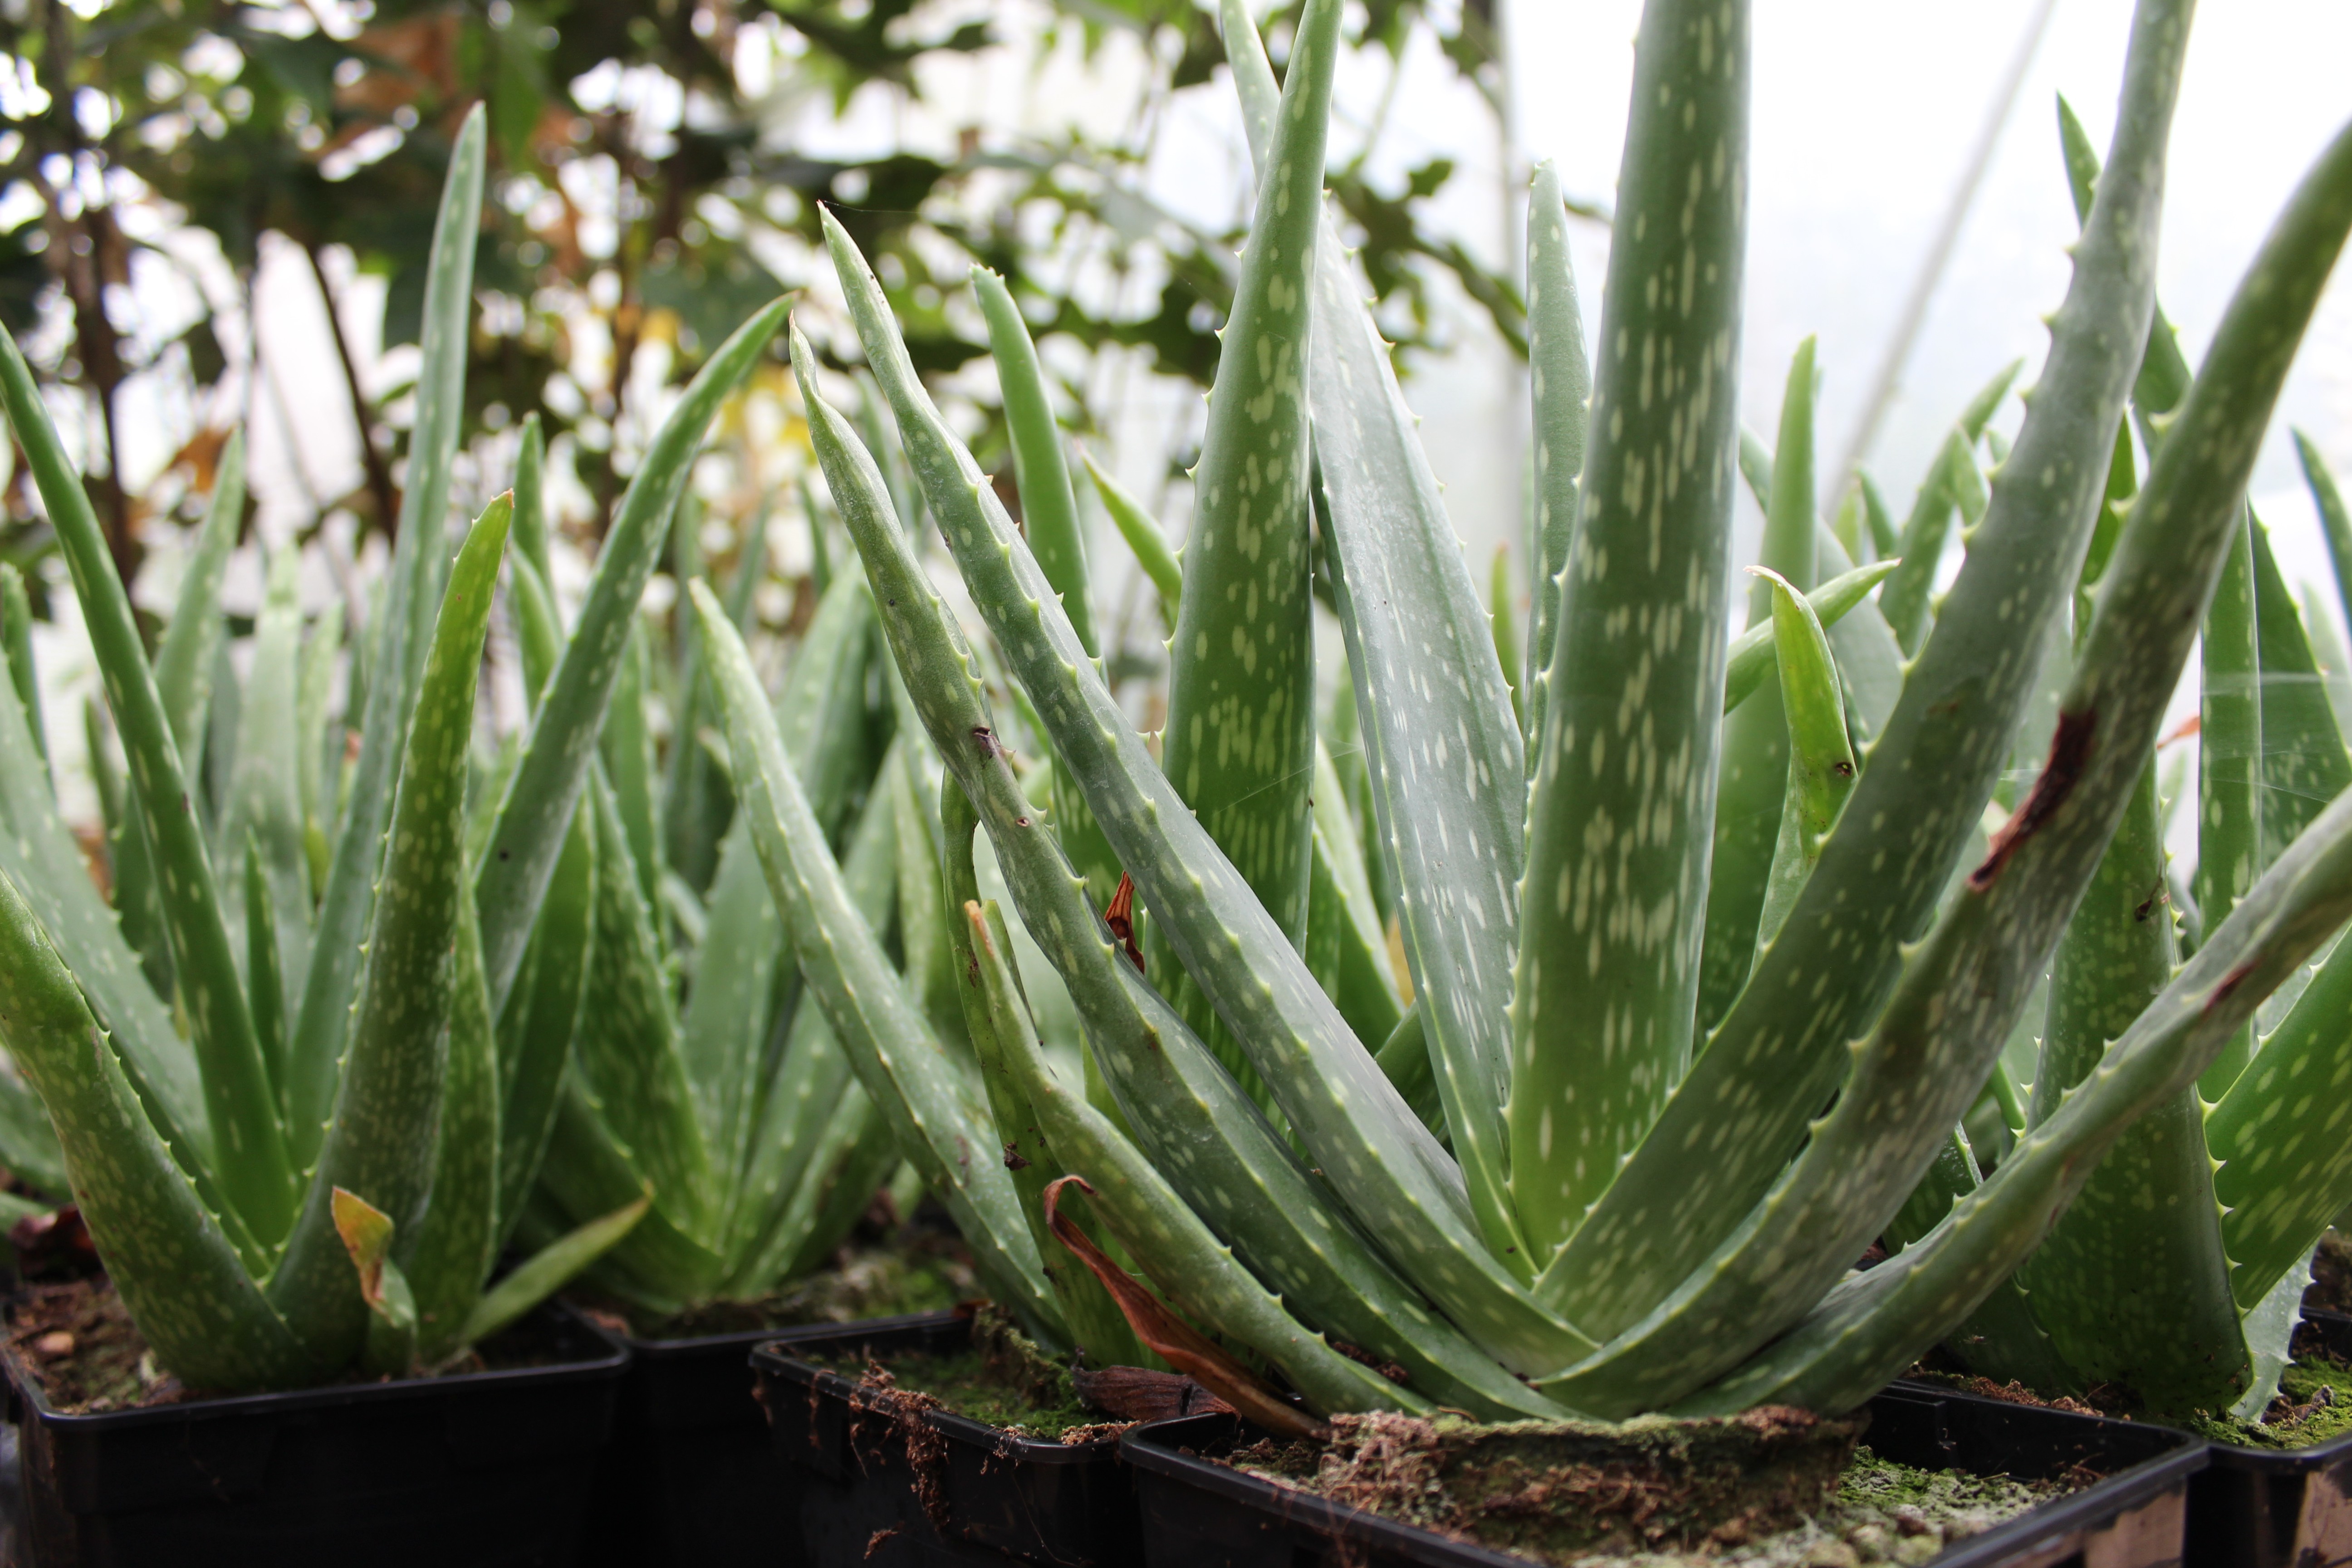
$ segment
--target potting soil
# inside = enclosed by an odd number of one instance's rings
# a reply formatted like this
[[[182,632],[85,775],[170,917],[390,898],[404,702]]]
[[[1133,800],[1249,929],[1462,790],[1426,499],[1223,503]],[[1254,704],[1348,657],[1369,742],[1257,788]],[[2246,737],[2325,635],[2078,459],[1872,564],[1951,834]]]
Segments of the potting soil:
[[[1928,1561],[1944,1549],[2072,1489],[2072,1485],[1912,1469],[1851,1445],[1858,1423],[1817,1423],[1805,1413],[1763,1409],[1695,1433],[1696,1423],[1635,1422],[1615,1429],[1531,1423],[1499,1428],[1391,1415],[1337,1417],[1335,1443],[1265,1441],[1231,1455],[1228,1463],[1261,1478],[1558,1568],[1674,1568],[1706,1563],[1783,1568]]]

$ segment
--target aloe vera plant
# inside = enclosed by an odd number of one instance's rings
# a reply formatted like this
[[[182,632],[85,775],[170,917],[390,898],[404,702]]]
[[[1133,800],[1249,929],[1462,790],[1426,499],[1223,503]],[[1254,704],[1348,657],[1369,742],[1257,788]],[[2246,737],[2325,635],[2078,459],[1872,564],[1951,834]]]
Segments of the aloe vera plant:
[[[1308,0],[1278,89],[1243,6],[1227,0],[1226,42],[1259,170],[1257,205],[1199,469],[1203,507],[1180,568],[1164,766],[1110,696],[1070,597],[1085,583],[1039,558],[920,383],[865,260],[837,224],[826,235],[856,339],[987,637],[969,642],[925,577],[884,475],[793,345],[824,474],[864,564],[904,696],[943,765],[950,836],[984,828],[1016,915],[1083,1019],[1091,1094],[1036,1044],[992,910],[951,876],[941,900],[1018,1112],[996,1142],[1084,1181],[1085,1217],[1181,1313],[1275,1367],[1316,1411],[1444,1405],[1495,1417],[1854,1405],[1941,1338],[2045,1378],[2064,1363],[2058,1312],[2097,1310],[2088,1252],[2169,1243],[2102,1221],[2102,1186],[2174,1171],[2200,1130],[2222,1163],[2217,1362],[2204,1400],[2253,1389],[2266,1300],[2352,1188],[2315,1075],[2348,1070],[2330,958],[2211,1111],[2181,1096],[2352,914],[2352,804],[2246,828],[2251,862],[2181,967],[2145,900],[2163,888],[2151,768],[2159,717],[2234,548],[2246,551],[2252,668],[2315,668],[2242,504],[2246,480],[2288,362],[2352,222],[2352,132],[2332,144],[2278,220],[2193,378],[2152,323],[2165,151],[2191,5],[2138,5],[2107,166],[2086,203],[2073,280],[2013,444],[1985,434],[2007,378],[1972,405],[1901,532],[1873,483],[1834,530],[1813,513],[1809,353],[1793,373],[1776,452],[1752,454],[1770,519],[1757,575],[1731,572],[1750,27],[1745,5],[1651,0],[1643,20],[1597,363],[1585,363],[1556,183],[1539,177],[1528,226],[1538,516],[1545,565],[1524,685],[1514,687],[1333,223],[1309,220],[1339,6]],[[714,596],[701,592],[739,791],[826,1015],[869,1081],[931,1068],[933,1103],[907,1119],[1034,1325],[1058,1341],[1094,1333],[994,1160],[970,1158],[986,1107],[862,931]],[[1285,683],[1311,662],[1301,481],[1348,649],[1343,721],[1363,747],[1359,785],[1319,763]],[[1134,891],[1107,912],[1078,835],[1022,789],[982,674],[992,658]],[[1390,889],[1413,1004],[1379,1015],[1349,994],[1381,973],[1315,955],[1378,932],[1350,904]],[[2289,725],[2302,796],[2338,789],[2324,703],[2272,702],[2249,721]],[[1129,1319],[1150,1348],[1279,1420],[1222,1362],[1138,1307]],[[1999,1058],[2038,994],[2051,1012],[2030,1110]],[[2015,1142],[1982,1178],[1959,1124],[1983,1097]],[[1106,496],[1159,583],[1158,530],[1126,496]],[[1955,510],[1963,561],[1947,593],[1931,592]],[[2150,458],[2140,483],[2122,484],[2134,415]],[[1860,1276],[1850,1265],[1880,1235],[1909,1244]],[[2020,746],[2038,748],[2029,788],[2004,784]],[[2081,1194],[2094,1236],[2052,1223]],[[1748,629],[1733,637],[1734,583],[1751,584]]]
[[[488,506],[451,556],[444,547],[450,470],[457,442],[487,133],[478,109],[456,144],[433,246],[414,446],[386,591],[364,631],[359,753],[346,773],[340,744],[304,755],[324,716],[341,623],[331,616],[305,631],[287,554],[274,563],[233,734],[224,721],[218,585],[243,505],[234,442],[170,626],[151,665],[86,499],[13,342],[0,339],[0,402],[32,468],[79,599],[127,769],[100,788],[114,802],[117,921],[92,887],[41,770],[20,645],[0,714],[0,1037],[16,1073],[0,1085],[2,1157],[45,1192],[79,1202],[113,1280],[163,1365],[194,1388],[235,1390],[444,1365],[533,1306],[646,1221],[655,1178],[678,1191],[673,1169],[628,1167],[611,1196],[493,1284],[492,1265],[519,1225],[563,1110],[605,1087],[611,1028],[641,1001],[636,887],[598,755],[630,621],[709,422],[776,333],[780,306],[757,316],[715,353],[662,427],[622,503],[576,627],[564,637],[548,611],[535,441],[527,437],[520,490]],[[507,563],[538,697],[533,721],[469,831],[477,689],[495,587]],[[656,1080],[626,1103],[648,1120],[675,1110]]]

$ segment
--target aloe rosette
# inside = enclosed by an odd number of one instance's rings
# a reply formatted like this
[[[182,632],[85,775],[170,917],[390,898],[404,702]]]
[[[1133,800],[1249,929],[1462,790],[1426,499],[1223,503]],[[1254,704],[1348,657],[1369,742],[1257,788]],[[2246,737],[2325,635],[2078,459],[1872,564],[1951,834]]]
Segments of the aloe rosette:
[[[1169,752],[1157,760],[1108,689],[1087,632],[1086,583],[1022,533],[917,376],[872,274],[838,225],[825,233],[856,340],[987,637],[969,641],[923,574],[881,469],[793,347],[824,474],[862,560],[904,696],[944,766],[950,836],[985,830],[1015,916],[1079,1013],[1095,1097],[1036,1044],[990,908],[950,877],[943,904],[1008,1087],[996,1142],[1042,1151],[1089,1189],[1084,1219],[1192,1321],[1265,1358],[1316,1411],[1445,1404],[1493,1417],[1853,1405],[1940,1339],[1988,1369],[2063,1383],[2091,1320],[2114,1323],[2118,1258],[2194,1263],[2194,1315],[2131,1317],[2117,1374],[2162,1406],[2258,1398],[2279,1350],[2278,1293],[2352,1187],[2322,1084],[2348,1069],[2331,940],[2352,909],[2343,752],[2302,620],[2242,503],[2278,388],[2352,221],[2352,134],[2329,147],[2278,221],[2193,377],[2159,322],[2155,274],[2165,155],[2191,6],[2139,5],[2105,172],[2086,182],[2074,278],[2013,440],[1991,430],[2015,367],[1969,404],[1902,525],[1867,479],[1832,528],[1814,513],[1810,344],[1792,371],[1775,447],[1741,449],[1736,417],[1750,30],[1746,6],[1652,0],[1643,16],[1597,361],[1587,366],[1556,180],[1539,175],[1528,230],[1540,584],[1524,683],[1511,680],[1334,223],[1299,211],[1318,185],[1338,5],[1309,0],[1279,88],[1239,5],[1224,6],[1228,49],[1259,170],[1257,205],[1200,464],[1203,508],[1179,566],[1133,498],[1106,487],[1106,503],[1172,613]],[[2245,757],[2267,788],[2210,852],[2227,878],[2182,965],[2152,762],[2160,718],[2200,626],[2235,614],[2244,629],[2207,633],[2212,689],[2252,692]],[[846,952],[849,922],[740,669],[725,709],[737,779],[761,778],[771,881],[797,883],[820,940]],[[1313,664],[1295,495],[1304,417],[1310,512],[1348,653],[1339,729],[1355,783],[1290,729],[1289,675]],[[864,1074],[898,1075],[926,1057],[881,968],[844,963],[826,1007]],[[974,1222],[1055,1337],[1088,1338],[1047,1247],[966,1171]],[[998,659],[1086,828],[1036,809],[1003,752],[981,661]],[[1094,1256],[1139,1338],[1174,1363],[1237,1384]],[[1103,907],[1097,832],[1148,917],[1143,966]],[[1744,470],[1766,505],[1764,560],[1734,573],[1729,511]],[[1060,506],[1047,414],[1031,403],[1020,478]],[[1381,937],[1392,912],[1412,992],[1341,951]],[[1214,795],[1242,772],[1318,784]],[[997,331],[1011,407],[1024,345]],[[2179,1196],[2158,1215],[2128,1200],[2155,1182]],[[1900,1250],[1852,1278],[1853,1261],[1881,1237]],[[944,1169],[963,1145],[915,1124]],[[709,642],[729,635],[709,595],[697,595]],[[1258,706],[1213,725],[1250,679]],[[2000,1136],[1971,1151],[1966,1116]]]
[[[668,986],[602,750],[642,709],[614,707],[638,605],[710,422],[777,335],[782,305],[756,316],[714,353],[667,418],[618,509],[575,625],[561,627],[550,598],[538,430],[526,431],[516,493],[493,500],[450,552],[445,525],[460,421],[487,133],[478,109],[455,144],[428,272],[415,437],[385,592],[355,638],[343,724],[327,723],[343,625],[334,612],[306,626],[287,552],[271,563],[249,678],[228,675],[218,592],[243,508],[241,447],[232,439],[170,624],[151,662],[90,510],[14,342],[0,338],[0,399],[47,508],[90,634],[123,773],[100,725],[91,750],[109,817],[115,907],[100,897],[58,813],[43,755],[21,593],[3,602],[11,678],[0,710],[0,1160],[43,1194],[79,1203],[111,1278],[163,1367],[200,1390],[263,1388],[449,1364],[624,1243],[697,1225],[677,1250],[780,1274],[856,1215],[890,1152],[837,1092],[803,1086],[851,1136],[798,1138],[799,1165],[753,1158],[767,1040],[730,1034],[719,998],[773,991],[773,914],[746,911],[741,955],[711,952],[708,1005],[688,1011],[684,1040],[644,1027],[671,1019]],[[506,581],[534,707],[528,731],[507,741],[491,791],[476,790],[476,694],[498,584]],[[841,652],[803,658],[804,683],[822,692],[866,681],[871,611],[848,591],[821,624]],[[613,1120],[635,1140],[572,1189],[592,1200],[572,1215],[540,1199],[541,1172],[592,1163]],[[755,1199],[705,1184],[704,1123]],[[493,1265],[520,1233],[529,1256],[493,1282]],[[717,1064],[699,1077],[680,1068],[688,1044]]]

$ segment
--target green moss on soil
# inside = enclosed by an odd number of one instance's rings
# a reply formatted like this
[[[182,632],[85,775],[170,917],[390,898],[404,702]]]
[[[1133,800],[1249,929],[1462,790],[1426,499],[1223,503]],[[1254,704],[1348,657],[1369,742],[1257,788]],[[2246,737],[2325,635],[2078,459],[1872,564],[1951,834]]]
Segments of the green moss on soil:
[[[2311,1447],[2352,1433],[2352,1367],[2323,1352],[2312,1352],[2292,1363],[2281,1379],[2280,1392],[2260,1424],[2248,1423],[2228,1415],[2198,1415],[2179,1424],[2216,1443],[2288,1452]]]
[[[1665,1453],[1658,1446],[1665,1428],[1696,1424],[1634,1423],[1619,1429],[1616,1456],[1601,1459],[1590,1446],[1595,1429],[1532,1423],[1500,1429],[1397,1416],[1340,1417],[1335,1444],[1263,1443],[1231,1456],[1231,1462],[1250,1473],[1558,1568],[1694,1568],[1700,1563],[1763,1568],[1836,1568],[1846,1564],[1927,1563],[1944,1549],[2073,1489],[2070,1484],[1910,1468],[1850,1445],[1853,1428],[1809,1435],[1789,1422],[1801,1413],[1769,1412],[1761,1426],[1720,1424],[1714,1434]],[[1462,1463],[1460,1444],[1475,1438],[1504,1447]]]
[[[901,1355],[869,1360],[856,1356],[816,1360],[812,1363],[858,1383],[863,1390],[923,1396],[950,1413],[1039,1441],[1081,1441],[1102,1431],[1101,1417],[1082,1405],[1066,1368],[1049,1360],[992,1304],[975,1315],[971,1349],[950,1356]]]

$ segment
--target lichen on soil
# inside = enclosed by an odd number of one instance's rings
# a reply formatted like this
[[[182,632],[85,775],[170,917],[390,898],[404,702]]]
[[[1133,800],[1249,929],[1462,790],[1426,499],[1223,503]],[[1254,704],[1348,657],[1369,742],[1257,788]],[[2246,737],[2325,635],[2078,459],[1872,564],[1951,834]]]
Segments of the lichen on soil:
[[[1548,1423],[1481,1427],[1444,1415],[1433,1421],[1391,1414],[1335,1417],[1332,1443],[1263,1441],[1231,1454],[1226,1462],[1256,1476],[1558,1568],[1674,1568],[1706,1563],[1782,1568],[1929,1561],[1944,1549],[2070,1489],[2067,1484],[1919,1470],[1885,1460],[1854,1441],[1863,1423],[1822,1421],[1801,1411],[1766,1409],[1716,1422],[1638,1421],[1617,1427]]]
[[[904,1354],[875,1359],[859,1356],[814,1359],[814,1363],[856,1382],[866,1395],[914,1394],[944,1410],[1034,1440],[1074,1442],[1116,1430],[1081,1403],[1066,1369],[1049,1359],[992,1303],[975,1312],[970,1348],[952,1355]]]

